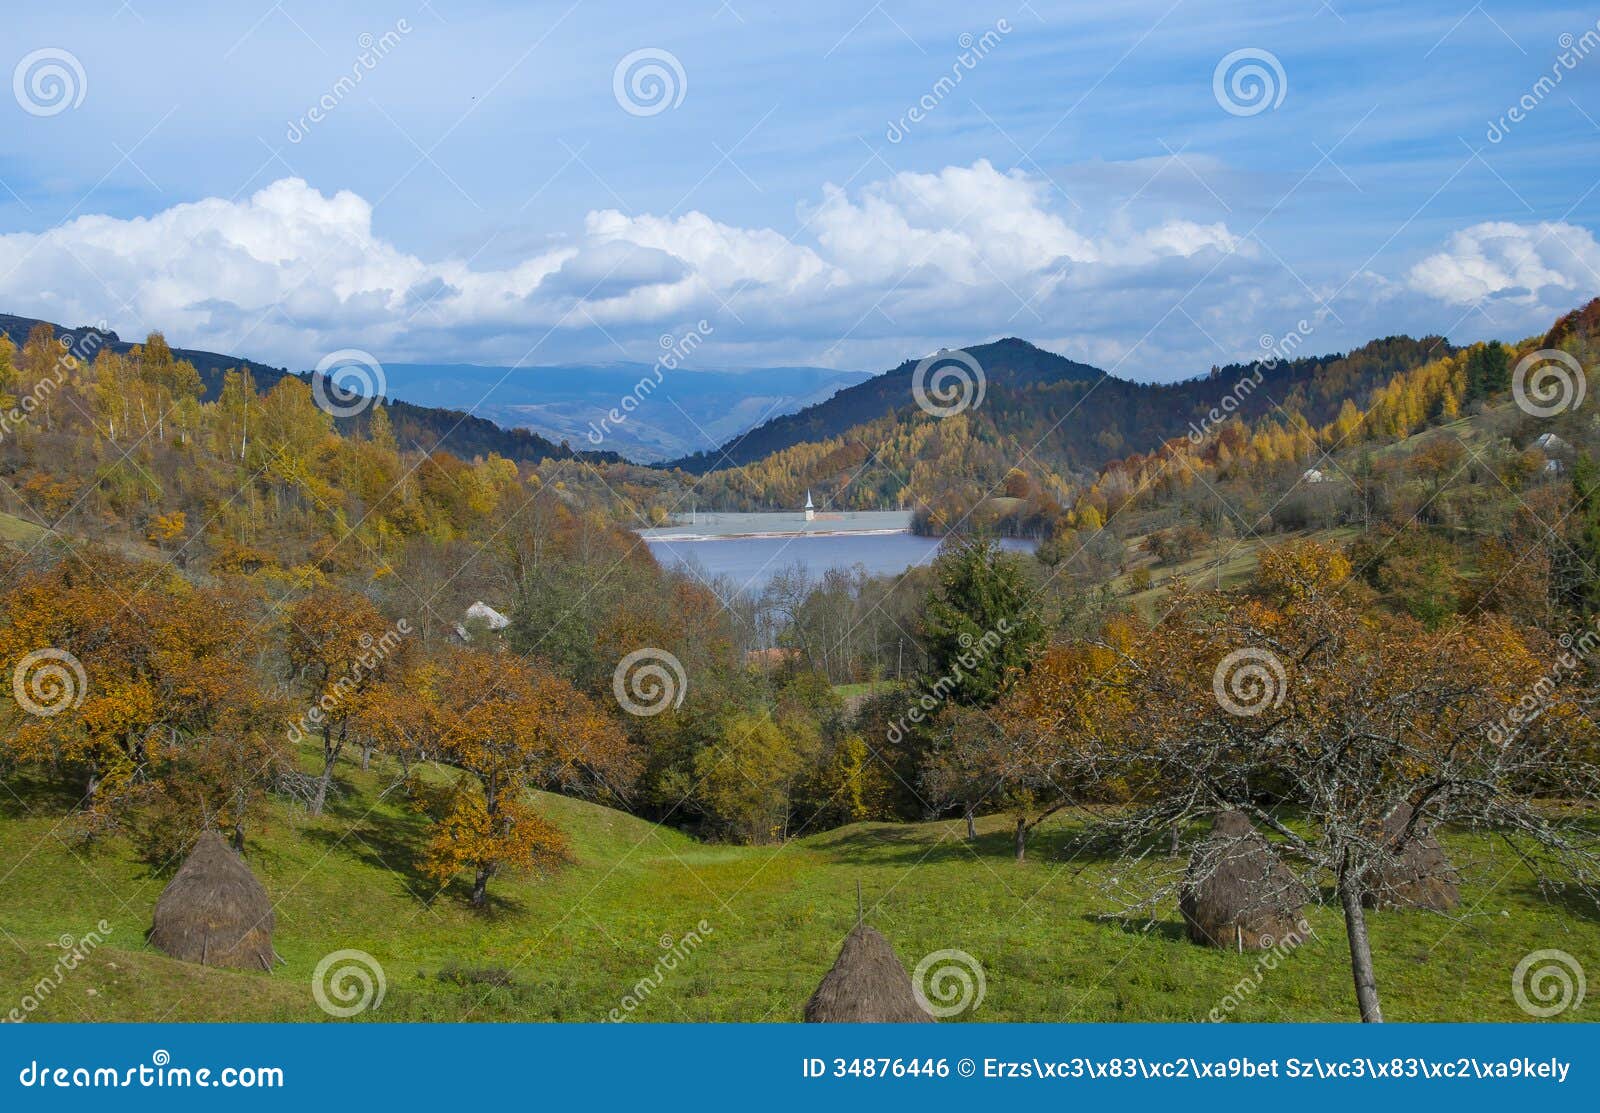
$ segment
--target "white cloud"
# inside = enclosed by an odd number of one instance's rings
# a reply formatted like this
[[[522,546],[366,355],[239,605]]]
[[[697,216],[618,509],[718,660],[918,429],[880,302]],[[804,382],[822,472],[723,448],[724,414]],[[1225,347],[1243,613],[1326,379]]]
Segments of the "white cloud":
[[[596,210],[568,236],[538,242],[496,267],[458,258],[422,259],[375,232],[371,203],[349,191],[325,195],[297,178],[276,182],[247,199],[186,202],[143,219],[85,216],[44,233],[0,234],[0,309],[76,324],[104,320],[129,337],[164,328],[172,342],[305,367],[335,348],[364,347],[385,359],[535,363],[588,358],[653,357],[658,336],[704,318],[715,322],[717,340],[700,354],[706,364],[826,362],[875,370],[937,347],[1018,334],[1131,375],[1173,380],[1258,351],[1258,336],[1283,331],[1338,288],[1338,313],[1317,336],[1317,350],[1335,350],[1395,331],[1437,329],[1460,317],[1458,308],[1486,297],[1544,324],[1597,286],[1600,248],[1587,230],[1569,224],[1479,224],[1457,233],[1392,288],[1379,274],[1317,295],[1224,221],[1197,220],[1163,200],[1082,213],[1045,178],[980,162],[930,173],[901,173],[851,189],[825,185],[814,203],[797,207],[795,231],[731,225],[699,212],[668,216]]]
[[[868,185],[854,202],[839,187],[825,186],[823,202],[810,217],[822,247],[859,281],[892,281],[908,271],[926,271],[967,286],[1015,280],[1075,263],[1093,263],[1100,251],[1048,208],[1048,184],[1017,171],[1004,175],[983,159],[970,167],[948,167],[936,174],[900,173],[889,180]]]
[[[1583,292],[1600,289],[1600,246],[1587,229],[1567,223],[1520,224],[1508,222],[1484,222],[1451,234],[1444,250],[1429,256],[1411,268],[1408,278],[1413,289],[1452,304],[1467,305],[1491,298],[1505,300],[1551,316],[1570,308]]]

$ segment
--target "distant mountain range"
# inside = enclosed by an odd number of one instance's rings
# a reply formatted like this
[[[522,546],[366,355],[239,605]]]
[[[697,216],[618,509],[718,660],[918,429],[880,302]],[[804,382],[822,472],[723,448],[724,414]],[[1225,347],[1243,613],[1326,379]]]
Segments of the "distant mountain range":
[[[384,363],[390,418],[403,442],[430,449],[441,444],[464,459],[492,451],[513,459],[534,461],[578,455],[651,464],[713,448],[771,419],[817,403],[873,377],[867,373],[806,366],[765,367],[742,371],[679,369],[659,374],[647,363],[614,362],[513,368],[467,364]],[[218,393],[226,370],[248,370],[261,391],[268,391],[286,375],[307,379],[310,374],[205,350],[173,348],[175,357],[194,364],[210,398]],[[92,326],[69,327],[28,317],[0,314],[0,330],[20,347],[38,324],[48,324],[58,337],[92,331]],[[622,422],[607,419],[645,380],[651,384]],[[124,353],[136,345],[108,331],[108,348]],[[343,427],[362,425],[359,417],[340,420]]]
[[[422,405],[470,405],[474,413],[507,428],[525,428],[579,450],[603,448],[639,463],[654,463],[714,448],[775,417],[824,401],[841,390],[871,379],[870,374],[806,366],[765,367],[741,371],[681,369],[657,373],[651,364],[616,362],[511,368],[463,364],[384,364],[389,391]],[[643,382],[649,384],[629,413],[622,412],[623,399],[633,396]],[[606,420],[613,409],[625,417],[624,421]]]

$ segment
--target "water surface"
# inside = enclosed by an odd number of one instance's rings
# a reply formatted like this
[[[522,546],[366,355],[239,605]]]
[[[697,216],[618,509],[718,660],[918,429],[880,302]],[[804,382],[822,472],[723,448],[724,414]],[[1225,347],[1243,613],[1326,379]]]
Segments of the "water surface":
[[[872,575],[896,575],[913,567],[929,563],[937,554],[942,539],[903,533],[862,533],[858,534],[802,534],[778,536],[675,540],[645,538],[651,550],[664,565],[696,565],[706,577],[729,576],[747,593],[759,593],[778,571],[801,563],[815,580],[831,569],[851,569],[860,564]],[[1032,551],[1033,542],[1003,540],[1006,549]]]

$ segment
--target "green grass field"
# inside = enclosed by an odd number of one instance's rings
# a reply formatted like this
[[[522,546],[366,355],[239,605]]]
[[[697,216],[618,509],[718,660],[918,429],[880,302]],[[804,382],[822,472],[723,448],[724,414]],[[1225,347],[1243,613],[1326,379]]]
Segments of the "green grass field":
[[[541,802],[575,840],[578,863],[548,879],[497,878],[489,912],[471,912],[456,889],[436,895],[411,866],[423,833],[421,820],[393,802],[375,800],[384,780],[345,768],[346,796],[320,821],[280,808],[251,834],[247,859],[276,902],[276,947],[287,962],[271,974],[227,972],[168,960],[144,942],[162,884],[118,839],[87,848],[72,835],[59,797],[13,779],[0,826],[0,1016],[18,1004],[60,958],[59,937],[81,937],[105,919],[111,936],[30,1015],[35,1020],[317,1021],[327,1018],[311,996],[312,971],[329,952],[354,948],[374,955],[386,974],[386,997],[364,1020],[602,1020],[654,969],[663,949],[704,923],[710,929],[630,1016],[649,1021],[794,1021],[854,921],[856,884],[865,892],[869,920],[889,937],[909,970],[929,952],[959,947],[982,962],[987,995],[963,1021],[1185,1021],[1205,1019],[1242,981],[1255,982],[1229,1018],[1254,1021],[1354,1019],[1340,918],[1331,908],[1309,910],[1316,936],[1271,970],[1258,957],[1200,948],[1183,940],[1175,908],[1164,909],[1153,926],[1102,918],[1115,907],[1106,884],[1129,873],[1112,862],[1065,858],[1072,819],[1043,830],[1025,864],[1012,861],[1005,816],[981,822],[979,842],[968,846],[958,823],[856,825],[765,848],[702,845],[678,832],[587,803],[546,796]],[[1471,876],[1460,919],[1417,913],[1375,913],[1372,927],[1386,1014],[1392,1020],[1524,1020],[1511,994],[1511,970],[1528,951],[1558,947],[1600,972],[1600,921],[1574,904],[1548,903],[1503,852],[1486,840],[1456,838],[1449,848]],[[1594,1015],[1593,1003],[1564,1017]]]
[[[0,511],[0,542],[12,542],[30,545],[48,531],[42,527],[26,520]]]
[[[1146,618],[1156,617],[1175,580],[1181,580],[1196,590],[1236,588],[1250,581],[1258,565],[1261,550],[1293,540],[1315,540],[1334,546],[1343,546],[1355,538],[1359,532],[1352,528],[1278,534],[1217,541],[1207,545],[1189,559],[1172,566],[1160,566],[1141,550],[1146,535],[1133,535],[1125,543],[1128,552],[1135,555],[1129,571],[1110,581],[1113,591],[1122,596]],[[1151,572],[1151,586],[1141,591],[1134,591],[1131,571],[1141,566]]]

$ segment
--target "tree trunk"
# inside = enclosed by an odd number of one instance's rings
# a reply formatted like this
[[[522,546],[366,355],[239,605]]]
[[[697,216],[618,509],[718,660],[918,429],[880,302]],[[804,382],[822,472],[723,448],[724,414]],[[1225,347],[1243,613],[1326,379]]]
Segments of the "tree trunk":
[[[1025,861],[1027,826],[1025,817],[1019,817],[1016,822],[1015,837],[1015,860],[1020,862]]]
[[[242,855],[245,845],[245,834],[242,821],[234,823],[230,841],[232,849],[237,853]]]
[[[486,889],[491,873],[490,867],[480,866],[477,871],[470,901],[472,906],[481,908],[487,904]]]
[[[1372,961],[1370,944],[1361,897],[1360,873],[1351,868],[1347,857],[1338,879],[1338,891],[1345,919],[1355,991],[1363,1023],[1379,1023],[1383,1021]]]
[[[969,804],[965,810],[966,832],[966,839],[970,842],[976,840],[977,836],[975,825],[975,821],[974,808]]]
[[[308,806],[308,814],[313,817],[318,817],[322,816],[332,772],[332,761],[326,761],[323,771],[318,781],[316,790]]]
[[[322,815],[333,773],[337,755],[337,748],[333,743],[325,726],[324,731],[324,765],[318,782],[316,791],[308,808],[309,815],[317,817]]]
[[[1180,846],[1180,828],[1178,824],[1174,823],[1171,827],[1170,834],[1170,840],[1169,857],[1175,858],[1179,856]]]
[[[362,772],[367,772],[369,768],[370,760],[373,748],[371,741],[368,741],[363,744],[361,762],[360,767]]]
[[[330,725],[324,724],[323,729],[324,753],[324,765],[315,795],[308,810],[310,816],[320,816],[323,811],[339,753],[344,742],[343,725],[339,739],[335,741],[332,735]]]

